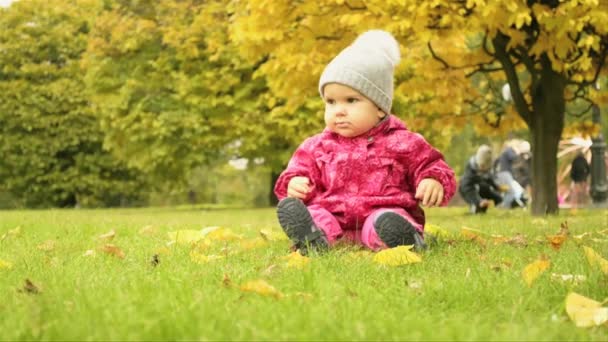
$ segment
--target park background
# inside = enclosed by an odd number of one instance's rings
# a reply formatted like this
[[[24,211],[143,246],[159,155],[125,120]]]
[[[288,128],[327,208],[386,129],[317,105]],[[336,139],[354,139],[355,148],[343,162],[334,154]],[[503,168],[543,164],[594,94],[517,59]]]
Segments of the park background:
[[[489,143],[498,155],[505,139],[520,138],[531,141],[533,156],[533,214],[557,213],[558,169],[568,163],[568,158],[557,161],[558,141],[577,136],[587,139],[608,133],[608,126],[591,122],[594,107],[605,119],[608,24],[606,1],[341,1],[128,1],[113,0],[27,1],[4,1],[0,15],[0,208],[167,206],[189,204],[216,206],[264,207],[274,204],[272,184],[295,148],[307,136],[323,130],[322,103],[317,91],[318,76],[328,61],[365,29],[380,28],[393,32],[401,44],[403,59],[396,72],[394,113],[441,150],[458,176],[479,144]],[[507,83],[510,87],[509,97],[502,94]]]

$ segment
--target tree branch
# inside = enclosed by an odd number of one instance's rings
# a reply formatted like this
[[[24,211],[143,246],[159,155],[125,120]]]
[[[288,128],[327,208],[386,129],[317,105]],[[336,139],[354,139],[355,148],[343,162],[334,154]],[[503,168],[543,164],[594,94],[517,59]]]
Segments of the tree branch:
[[[450,69],[451,67],[446,61],[437,55],[433,49],[430,40],[427,44],[428,47],[431,54],[434,59],[442,63],[446,69]]]
[[[527,124],[531,126],[532,113],[530,111],[527,103],[523,95],[523,93],[519,84],[519,79],[515,69],[515,65],[511,60],[506,48],[507,44],[507,39],[508,37],[500,32],[499,31],[492,40],[495,51],[495,56],[503,66],[507,79],[515,106],[517,111]]]

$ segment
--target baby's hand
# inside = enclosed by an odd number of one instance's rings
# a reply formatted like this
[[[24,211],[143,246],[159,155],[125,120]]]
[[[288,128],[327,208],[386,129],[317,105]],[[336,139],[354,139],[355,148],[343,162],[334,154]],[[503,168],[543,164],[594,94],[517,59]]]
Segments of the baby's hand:
[[[439,206],[443,200],[444,192],[443,186],[437,181],[431,178],[424,178],[419,184],[416,190],[415,198],[422,201],[422,206]]]
[[[293,197],[301,199],[304,199],[310,191],[309,184],[309,179],[306,177],[301,177],[297,176],[292,178],[289,182],[287,192],[288,197]]]

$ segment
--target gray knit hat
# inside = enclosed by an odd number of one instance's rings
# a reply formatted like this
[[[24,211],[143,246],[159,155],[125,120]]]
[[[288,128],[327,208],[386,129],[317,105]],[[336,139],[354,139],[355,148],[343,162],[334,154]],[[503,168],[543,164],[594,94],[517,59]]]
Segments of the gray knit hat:
[[[399,44],[391,34],[385,31],[377,30],[371,30],[360,35],[354,42],[339,53],[325,68],[320,78],[319,85],[319,90],[322,98],[324,86],[330,83],[339,83],[350,87],[358,91],[372,101],[386,113],[390,114],[393,98],[393,76],[395,66],[399,63],[400,57]]]

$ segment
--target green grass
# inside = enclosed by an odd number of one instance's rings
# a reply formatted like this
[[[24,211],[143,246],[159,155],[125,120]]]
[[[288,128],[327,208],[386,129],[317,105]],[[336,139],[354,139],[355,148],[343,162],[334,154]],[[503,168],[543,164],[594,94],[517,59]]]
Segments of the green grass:
[[[587,263],[580,243],[571,238],[557,251],[535,239],[558,232],[560,223],[567,219],[572,235],[594,232],[584,243],[606,258],[608,254],[608,236],[597,233],[608,228],[608,213],[601,211],[564,212],[558,217],[536,220],[522,211],[495,211],[485,216],[468,216],[462,208],[427,210],[428,222],[454,233],[455,239],[444,241],[424,254],[422,263],[388,268],[373,263],[370,258],[353,259],[349,254],[356,248],[343,246],[321,256],[315,256],[304,270],[281,267],[290,243],[278,240],[265,247],[236,253],[222,252],[221,247],[236,249],[232,243],[212,247],[211,253],[225,253],[227,257],[201,265],[190,261],[188,246],[176,245],[170,247],[170,254],[161,254],[159,266],[151,266],[151,257],[169,241],[166,232],[220,225],[249,238],[257,237],[260,229],[280,230],[273,209],[251,210],[197,210],[178,208],[171,209],[8,211],[0,211],[0,236],[18,226],[22,227],[20,236],[7,236],[0,244],[0,259],[11,262],[13,268],[0,270],[0,340],[412,340],[608,340],[608,326],[587,329],[577,328],[568,318],[564,309],[565,295],[573,291],[599,301],[608,298],[608,277]],[[463,226],[509,237],[521,232],[529,242],[527,247],[488,243],[485,247],[462,238],[458,233]],[[83,252],[99,247],[98,236],[113,229],[118,233],[112,243],[123,249],[127,257],[121,259],[98,252],[95,257],[84,257]],[[551,259],[551,266],[530,288],[522,281],[522,269],[543,254]],[[280,299],[239,291],[239,285],[254,279],[263,279],[287,296]],[[588,280],[578,285],[552,281],[551,273],[585,275]],[[24,279],[30,279],[42,292],[35,294],[24,291]],[[156,227],[158,234],[145,237],[138,231],[147,224]],[[56,240],[55,248],[49,252],[36,247],[46,240]],[[223,285],[224,276],[229,278],[230,286]]]

